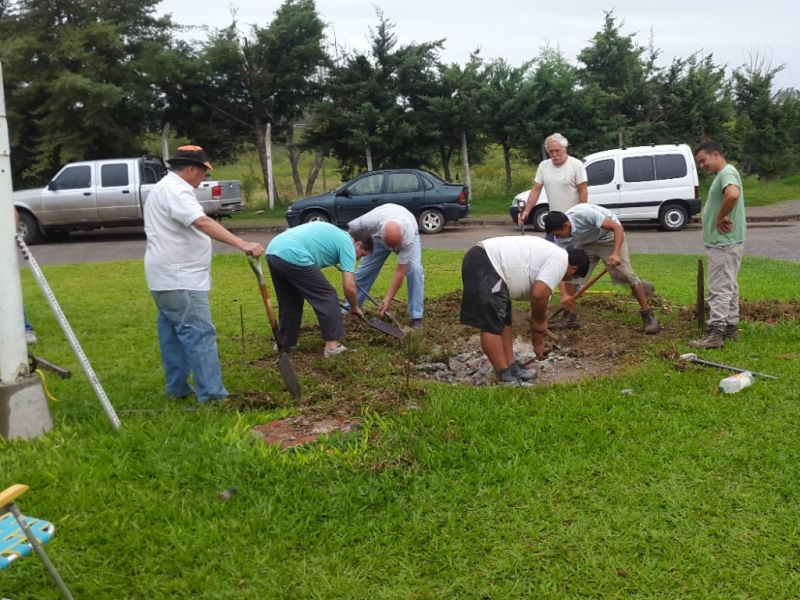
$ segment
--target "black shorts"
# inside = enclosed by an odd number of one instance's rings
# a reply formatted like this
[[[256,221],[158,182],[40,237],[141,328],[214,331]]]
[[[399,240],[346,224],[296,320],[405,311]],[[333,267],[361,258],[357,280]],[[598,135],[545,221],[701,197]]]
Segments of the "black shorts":
[[[474,245],[466,254],[462,262],[462,279],[463,291],[460,318],[460,323],[497,335],[501,335],[504,327],[512,325],[512,312],[510,294],[507,286],[492,265],[484,248]]]

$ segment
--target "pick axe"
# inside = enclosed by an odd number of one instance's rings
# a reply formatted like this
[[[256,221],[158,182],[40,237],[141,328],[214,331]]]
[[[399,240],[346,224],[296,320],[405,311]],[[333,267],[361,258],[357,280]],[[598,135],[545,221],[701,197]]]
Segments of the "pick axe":
[[[601,272],[581,288],[573,297],[573,302],[584,293],[602,277],[608,272],[608,268],[604,268]],[[548,322],[561,313],[565,309],[562,307],[560,307],[552,313],[548,318]]]
[[[281,345],[277,321],[269,296],[266,284],[264,279],[260,257],[254,257],[248,254],[247,258],[250,266],[256,276],[266,311],[279,353],[277,364],[280,372],[287,386],[289,392],[293,397],[301,398],[302,392],[289,357]]]
[[[717,363],[699,359],[695,353],[686,353],[680,355],[680,359],[698,364],[729,370],[736,372],[749,372],[756,376],[777,380],[778,377],[752,371],[719,363]]]

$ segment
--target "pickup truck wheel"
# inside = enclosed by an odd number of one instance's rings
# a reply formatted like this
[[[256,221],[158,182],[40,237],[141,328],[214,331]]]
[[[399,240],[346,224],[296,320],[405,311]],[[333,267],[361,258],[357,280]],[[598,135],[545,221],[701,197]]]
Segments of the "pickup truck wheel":
[[[545,228],[544,219],[549,212],[549,208],[542,207],[535,209],[533,214],[532,221],[534,225],[535,230],[540,232],[544,232]]]
[[[660,228],[664,231],[680,231],[685,227],[688,221],[688,214],[686,210],[683,206],[676,204],[665,206],[661,211],[659,217]]]
[[[421,213],[418,219],[419,227],[421,232],[427,234],[435,234],[441,232],[445,224],[445,219],[443,215],[439,210],[433,209],[427,209]]]
[[[330,223],[331,221],[328,215],[321,211],[312,211],[303,216],[302,223],[321,222]]]
[[[40,230],[38,222],[30,213],[19,211],[20,231],[23,237],[23,241],[28,245],[33,245],[38,243],[42,240],[42,236]]]

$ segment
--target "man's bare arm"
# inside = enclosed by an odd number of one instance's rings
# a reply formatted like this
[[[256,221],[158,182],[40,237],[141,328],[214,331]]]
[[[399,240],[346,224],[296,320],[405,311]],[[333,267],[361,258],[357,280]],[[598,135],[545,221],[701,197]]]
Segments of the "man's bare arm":
[[[216,221],[205,215],[195,220],[192,225],[196,228],[215,240],[227,244],[253,256],[259,256],[264,254],[265,250],[262,245],[255,242],[248,242],[240,238],[225,228]]]
[[[527,200],[526,205],[522,212],[518,216],[518,224],[524,224],[524,221],[534,208],[540,197],[543,185],[539,183],[534,183]]]
[[[577,185],[578,199],[578,203],[588,203],[588,182],[584,182]]]

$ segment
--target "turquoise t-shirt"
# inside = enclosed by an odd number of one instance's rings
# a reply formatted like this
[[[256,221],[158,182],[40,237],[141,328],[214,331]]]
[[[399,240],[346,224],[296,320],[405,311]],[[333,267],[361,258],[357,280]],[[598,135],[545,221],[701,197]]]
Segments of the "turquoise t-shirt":
[[[314,222],[295,227],[287,230],[275,237],[269,244],[266,250],[266,254],[276,256],[298,266],[314,266],[322,268],[338,264],[343,271],[350,272],[355,272],[356,262],[356,253],[353,240],[349,233],[332,224],[320,222]]]
[[[741,178],[737,170],[732,165],[728,164],[718,172],[709,190],[708,197],[705,203],[702,215],[703,239],[705,246],[716,247],[723,247],[746,241],[746,222],[744,196]],[[717,227],[716,220],[722,203],[724,190],[729,185],[736,185],[739,190],[739,197],[734,208],[727,216],[733,221],[733,229],[727,233],[721,233]]]

